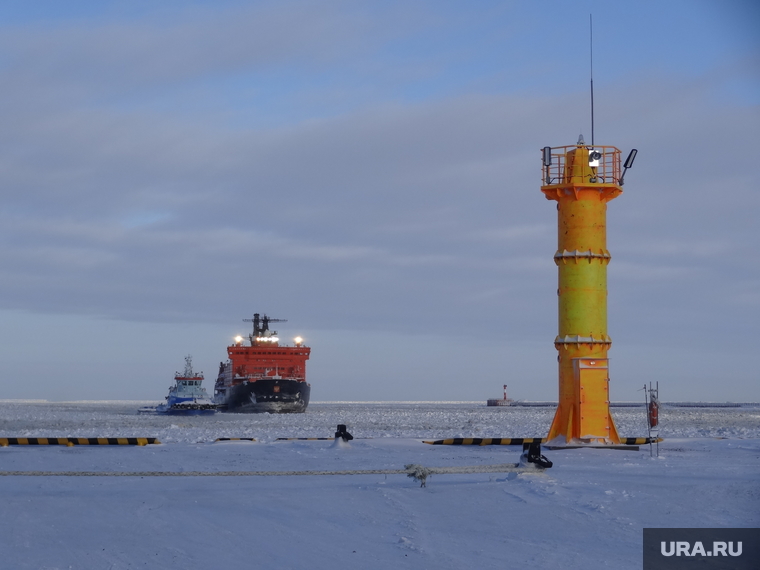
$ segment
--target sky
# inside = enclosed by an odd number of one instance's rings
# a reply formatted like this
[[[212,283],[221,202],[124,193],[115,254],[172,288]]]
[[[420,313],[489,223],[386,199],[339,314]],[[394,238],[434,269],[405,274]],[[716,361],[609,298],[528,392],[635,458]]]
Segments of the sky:
[[[209,389],[233,336],[247,333],[254,312],[288,320],[277,327],[284,341],[300,335],[313,350],[308,369],[313,401],[480,400],[500,396],[504,383],[515,400],[557,399],[556,208],[541,195],[541,148],[591,140],[589,14],[593,15],[593,69],[596,143],[639,152],[621,196],[608,205],[610,371],[612,400],[643,400],[643,384],[659,381],[662,400],[760,401],[756,340],[760,311],[757,174],[760,155],[760,6],[745,1],[533,2],[316,2],[279,0],[270,2],[7,2],[0,5],[0,381],[2,398],[63,400],[162,399],[187,353],[206,374]]]

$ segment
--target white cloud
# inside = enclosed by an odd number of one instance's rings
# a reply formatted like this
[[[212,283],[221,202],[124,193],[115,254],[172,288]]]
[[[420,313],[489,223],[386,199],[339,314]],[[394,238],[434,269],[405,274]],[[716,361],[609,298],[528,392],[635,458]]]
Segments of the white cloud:
[[[206,322],[271,305],[322,327],[413,333],[446,329],[456,313],[459,327],[498,337],[553,338],[556,323],[555,208],[540,192],[540,147],[574,143],[581,131],[589,138],[588,97],[584,86],[564,82],[572,53],[544,68],[527,46],[492,59],[502,37],[521,37],[515,17],[480,33],[479,12],[460,27],[447,14],[401,5],[377,13],[347,4],[271,4],[242,11],[182,12],[174,19],[74,23],[3,30],[0,40],[5,56],[0,97],[2,200],[0,215],[0,309],[105,315],[128,320]],[[757,316],[757,213],[760,201],[755,182],[755,143],[760,117],[746,96],[721,100],[722,87],[748,71],[750,64],[681,70],[665,51],[658,69],[637,68],[624,78],[600,74],[597,87],[596,141],[640,150],[622,196],[608,205],[610,311],[618,316],[616,327],[644,333],[654,342],[670,338],[680,322],[696,336],[733,344],[750,335],[749,316]],[[564,43],[543,29],[531,41]],[[552,84],[537,95],[528,86],[539,80]],[[451,29],[460,34],[456,44],[443,39]]]

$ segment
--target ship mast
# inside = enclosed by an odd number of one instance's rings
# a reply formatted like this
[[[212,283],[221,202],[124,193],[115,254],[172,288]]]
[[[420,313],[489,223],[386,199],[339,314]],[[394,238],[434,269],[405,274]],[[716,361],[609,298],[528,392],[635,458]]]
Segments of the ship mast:
[[[270,331],[269,326],[269,322],[287,322],[287,319],[281,319],[271,318],[264,314],[255,313],[252,319],[243,319],[244,322],[253,322],[253,332],[249,336],[251,346],[256,346],[259,341],[277,342],[277,331]]]

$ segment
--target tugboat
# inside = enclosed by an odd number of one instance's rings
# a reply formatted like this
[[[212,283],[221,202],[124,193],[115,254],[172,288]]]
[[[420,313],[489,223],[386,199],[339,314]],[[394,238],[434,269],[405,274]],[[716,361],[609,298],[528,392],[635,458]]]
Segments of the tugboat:
[[[185,359],[185,368],[182,373],[178,372],[175,375],[175,386],[170,387],[165,403],[158,405],[155,409],[155,413],[171,415],[208,415],[216,413],[217,405],[211,400],[206,391],[201,385],[204,378],[203,374],[194,372],[192,366],[192,357],[188,355]]]
[[[249,345],[245,347],[243,337],[237,336],[234,343],[227,348],[228,361],[220,363],[219,374],[215,385],[214,400],[221,411],[243,413],[303,413],[308,406],[310,395],[310,385],[306,381],[305,374],[306,362],[309,358],[311,349],[303,344],[303,339],[296,337],[293,346],[280,345],[277,331],[270,330],[269,325],[274,322],[287,322],[282,319],[276,319],[257,313],[250,319],[242,319],[253,324],[253,332],[248,336]]]

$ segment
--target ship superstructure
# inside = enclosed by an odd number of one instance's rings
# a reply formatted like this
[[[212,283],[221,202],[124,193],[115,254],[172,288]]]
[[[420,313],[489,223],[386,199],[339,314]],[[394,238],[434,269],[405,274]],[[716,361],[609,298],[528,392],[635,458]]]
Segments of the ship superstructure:
[[[253,332],[249,335],[247,346],[243,337],[237,336],[234,343],[227,348],[228,361],[220,363],[219,374],[216,381],[214,399],[222,411],[235,412],[268,412],[275,413],[304,412],[308,406],[311,386],[306,382],[306,362],[309,358],[311,349],[305,345],[300,337],[295,337],[293,346],[281,345],[276,331],[270,329],[270,323],[286,321],[255,313],[252,319],[243,319],[253,324]]]

